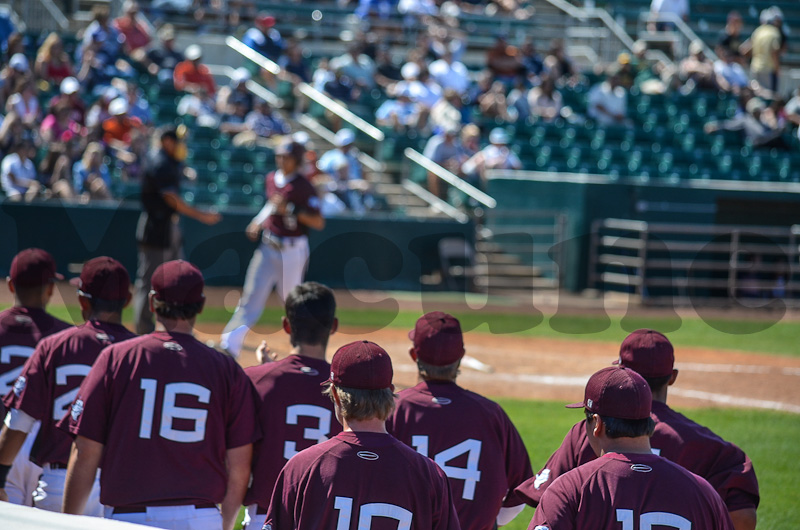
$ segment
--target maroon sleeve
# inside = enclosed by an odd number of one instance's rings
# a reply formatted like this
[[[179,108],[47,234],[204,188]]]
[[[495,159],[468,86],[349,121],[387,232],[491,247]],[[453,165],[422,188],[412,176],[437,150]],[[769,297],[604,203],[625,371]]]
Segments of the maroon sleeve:
[[[729,509],[711,484],[701,477],[696,476],[700,489],[704,491],[711,505],[711,517],[715,523],[714,529],[725,530],[735,530],[729,514]]]
[[[69,413],[59,422],[58,426],[74,435],[84,437],[105,445],[108,436],[109,412],[109,402],[111,398],[107,385],[111,359],[111,347],[104,349],[99,356],[81,385]]]
[[[315,189],[311,183],[303,177],[303,185],[298,189],[299,193],[295,203],[298,210],[314,214],[320,213],[321,204]]]
[[[721,496],[729,511],[734,511],[758,507],[760,499],[758,483],[752,462],[742,450],[733,444],[727,443],[717,455],[717,460],[708,475],[704,477]]]
[[[233,371],[229,401],[230,405],[226,436],[226,447],[230,449],[243,446],[254,442],[262,438],[255,405],[255,391],[251,381],[240,366],[231,360]]]
[[[559,480],[553,483],[543,495],[527,530],[575,530],[579,499],[575,498],[574,492],[580,491],[572,485],[571,476],[562,476]]]
[[[438,516],[436,521],[434,521],[433,530],[460,530],[460,522],[454,505],[451,491],[449,481],[443,470],[435,465],[437,474],[439,478],[441,495],[441,503]]]
[[[290,481],[287,481],[286,472],[287,470],[285,466],[277,480],[272,495],[263,528],[270,530],[295,530],[294,516],[297,499],[297,485]]]
[[[508,493],[503,503],[503,507],[513,507],[525,503],[525,499],[520,495],[515,492],[515,489],[523,483],[531,478],[533,474],[528,453],[523,441],[516,428],[506,414],[501,409],[502,417],[506,432],[506,473],[508,481]]]
[[[553,453],[539,473],[518,486],[515,492],[525,503],[535,507],[539,504],[543,494],[556,478],[573,469],[587,462],[594,460],[596,456],[589,445],[585,431],[585,422],[581,421],[573,426],[564,439],[560,447]]]
[[[49,410],[50,396],[52,385],[48,384],[48,376],[46,368],[47,360],[47,349],[41,348],[46,342],[40,344],[25,364],[22,372],[6,399],[6,405],[8,409],[14,408],[22,411],[37,420],[44,421]]]

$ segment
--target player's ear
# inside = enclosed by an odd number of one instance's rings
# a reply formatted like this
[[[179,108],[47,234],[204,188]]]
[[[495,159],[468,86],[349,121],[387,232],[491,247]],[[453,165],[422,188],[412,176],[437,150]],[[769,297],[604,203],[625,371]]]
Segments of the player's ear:
[[[602,419],[599,414],[594,414],[594,426],[592,432],[595,438],[599,438],[603,433],[604,435],[605,427]]]
[[[92,306],[90,300],[84,296],[78,296],[78,300],[81,310],[84,315],[90,314],[92,310]]]
[[[127,295],[123,308],[128,306],[130,303],[132,299],[132,294],[129,292]]]
[[[197,315],[201,314],[203,311],[205,304],[205,297],[200,304],[199,309],[198,307]]]
[[[674,384],[678,376],[679,370],[677,369],[673,369],[672,374],[668,383],[668,387]]]
[[[417,355],[416,350],[413,345],[409,349],[409,354],[413,361],[416,362],[417,362]]]
[[[281,322],[282,328],[285,332],[287,334],[291,335],[291,325],[287,317],[283,316],[282,318],[281,316]]]
[[[7,277],[6,279],[8,290],[9,288],[10,293],[14,294],[15,293],[15,289],[14,284],[10,277]]]
[[[339,319],[335,317],[333,321],[332,325],[330,329],[330,335],[331,335],[335,334],[338,330],[339,324]]]
[[[149,309],[151,313],[155,314],[154,301],[154,292],[152,291],[148,293],[148,303]]]

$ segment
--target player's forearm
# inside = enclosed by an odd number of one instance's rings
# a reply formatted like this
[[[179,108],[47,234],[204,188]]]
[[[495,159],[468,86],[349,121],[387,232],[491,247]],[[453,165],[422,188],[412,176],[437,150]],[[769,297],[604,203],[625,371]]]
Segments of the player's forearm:
[[[67,472],[62,507],[62,512],[70,514],[83,514],[85,506],[91,492],[103,452],[103,444],[78,436],[72,446]]]
[[[729,512],[729,514],[733,523],[734,530],[755,530],[757,521],[757,514],[755,508],[750,508]]]
[[[252,443],[248,445],[228,450],[227,452],[228,474],[228,480],[226,494],[221,505],[221,513],[223,521],[223,530],[233,530],[234,525],[245,495],[250,477],[252,453]]]
[[[323,230],[325,226],[325,220],[322,215],[317,213],[313,214],[302,212],[297,214],[298,221],[312,229],[319,230]]]
[[[0,465],[11,465],[19,452],[27,437],[27,433],[11,429],[4,425],[0,434]]]

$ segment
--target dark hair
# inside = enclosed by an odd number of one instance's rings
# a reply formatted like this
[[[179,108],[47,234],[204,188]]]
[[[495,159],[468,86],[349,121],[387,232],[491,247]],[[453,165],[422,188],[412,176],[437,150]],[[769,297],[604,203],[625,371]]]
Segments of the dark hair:
[[[652,436],[655,428],[655,422],[651,417],[637,420],[616,418],[599,415],[605,427],[606,434],[610,439],[625,438],[637,438],[643,436]],[[587,421],[592,421],[593,415],[590,411],[585,410],[586,417]]]
[[[159,317],[175,320],[192,320],[203,309],[204,301],[188,304],[173,304],[153,298],[153,304],[155,312]]]
[[[178,142],[178,137],[176,128],[172,127],[165,127],[161,132],[160,137],[161,141],[162,141],[168,138]]]
[[[89,301],[93,313],[121,313],[125,305],[126,301],[125,299],[121,300],[109,300],[97,298],[90,298]]]
[[[660,390],[669,383],[672,376],[670,373],[670,375],[658,377],[648,378],[646,377],[644,378],[648,384],[652,392],[655,393]]]
[[[426,363],[418,359],[417,362],[418,371],[421,376],[426,379],[436,380],[453,381],[457,378],[461,361],[460,359],[454,363],[443,366],[437,366]]]
[[[287,296],[285,302],[285,313],[291,327],[291,345],[303,344],[314,345],[327,345],[328,338],[335,319],[336,302],[332,290],[325,285],[315,282],[305,282],[295,287]]]

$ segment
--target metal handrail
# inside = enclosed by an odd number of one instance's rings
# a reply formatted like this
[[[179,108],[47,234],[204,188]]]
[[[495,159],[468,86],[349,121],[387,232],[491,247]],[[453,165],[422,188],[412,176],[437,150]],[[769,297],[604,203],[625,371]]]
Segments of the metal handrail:
[[[495,208],[498,202],[492,197],[473,186],[454,174],[431,160],[415,150],[411,148],[406,148],[403,153],[408,159],[414,162],[454,187],[485,206],[489,208]]]
[[[67,30],[69,27],[69,21],[62,12],[55,4],[52,0],[40,0],[42,4],[62,30]]]
[[[245,85],[247,89],[255,95],[269,103],[272,107],[282,108],[284,105],[284,101],[272,92],[258,83],[252,80],[248,80]],[[211,74],[232,78],[236,69],[229,66],[219,65],[212,65],[210,64],[205,66],[207,66]]]
[[[317,135],[330,144],[335,145],[335,133],[325,127],[313,118],[306,114],[302,114],[297,119],[298,123]],[[372,172],[382,172],[386,169],[385,164],[377,160],[371,156],[359,150],[358,155],[358,161]]]
[[[302,82],[297,85],[299,91],[373,139],[381,143],[385,138],[384,133],[380,130],[352,112],[344,106],[306,83]],[[231,48],[274,75],[278,75],[281,71],[281,67],[276,63],[246,45],[234,37],[228,36],[225,42]]]
[[[691,28],[683,19],[674,13],[665,13],[655,15],[648,11],[643,11],[639,16],[639,22],[643,21],[647,23],[652,22],[667,22],[675,24],[677,31],[681,33],[686,40],[690,43],[694,41],[702,42],[704,54],[710,59],[716,61],[718,58],[713,49],[706,44]]]
[[[421,199],[427,203],[433,208],[447,215],[460,223],[464,224],[469,221],[469,217],[465,214],[446,202],[442,200],[412,181],[404,179],[401,184],[403,188]]]

